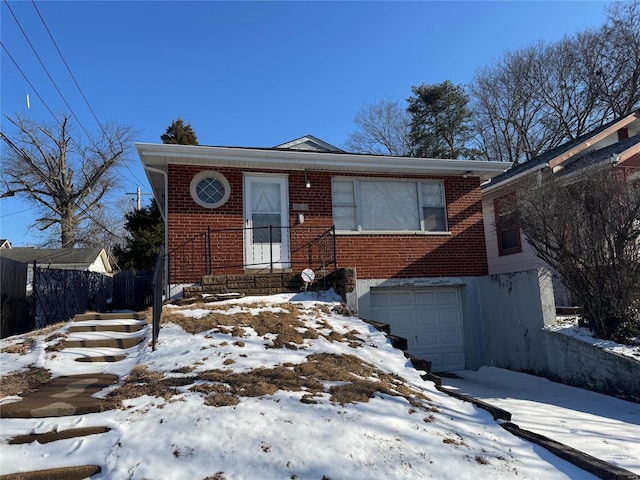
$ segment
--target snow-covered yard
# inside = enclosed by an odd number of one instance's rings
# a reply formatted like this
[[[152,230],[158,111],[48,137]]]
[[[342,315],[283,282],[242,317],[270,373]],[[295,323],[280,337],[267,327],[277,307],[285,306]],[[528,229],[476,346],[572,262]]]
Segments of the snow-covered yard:
[[[590,479],[594,477],[537,446],[513,436],[497,425],[489,414],[440,392],[412,368],[400,351],[393,349],[382,334],[357,318],[344,316],[330,311],[339,298],[299,294],[249,298],[185,307],[167,307],[157,350],[153,353],[148,346],[133,347],[125,361],[100,366],[101,371],[121,376],[120,388],[111,388],[112,395],[122,400],[123,408],[84,416],[35,419],[2,419],[0,438],[0,474],[83,464],[102,464],[102,473],[92,478],[115,479],[400,479],[434,478],[439,479]],[[47,368],[55,376],[86,372],[72,351],[45,349],[69,328],[63,325],[57,331],[14,337],[0,341],[0,373],[4,375],[34,366]],[[7,445],[7,440],[15,435],[93,426],[112,427],[108,433],[44,444]],[[18,397],[5,397],[0,402],[17,401]],[[109,349],[96,349],[106,356]],[[133,368],[134,376],[124,379]]]

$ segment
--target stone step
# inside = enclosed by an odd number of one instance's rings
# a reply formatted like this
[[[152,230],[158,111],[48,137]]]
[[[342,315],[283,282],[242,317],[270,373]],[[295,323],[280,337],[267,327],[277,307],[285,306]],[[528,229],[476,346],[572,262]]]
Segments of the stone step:
[[[49,383],[40,386],[38,390],[27,395],[20,401],[0,405],[0,418],[29,418],[58,417],[96,413],[105,410],[105,401],[92,395],[114,384],[119,379],[116,375],[96,373],[53,378]]]
[[[93,320],[145,320],[146,317],[142,314],[138,313],[86,313],[82,314],[78,314],[74,316],[73,321],[75,322]]]
[[[76,466],[50,469],[1,475],[0,480],[83,480],[101,472],[101,467],[97,465],[86,465],[84,466]]]
[[[72,324],[67,331],[70,333],[79,332],[105,331],[116,332],[128,332],[128,333],[140,331],[147,325],[146,322],[141,322],[133,324],[123,324],[83,325],[86,321],[82,321],[76,325]]]
[[[185,287],[183,293],[184,298],[191,298],[200,296],[204,294],[219,294],[239,293],[245,295],[266,295],[284,293],[296,293],[304,290],[305,284],[301,277],[300,272],[278,272],[273,273],[238,274],[232,275],[211,275],[202,277],[200,286],[193,286]],[[326,271],[317,271],[314,283],[310,286],[310,290],[324,289],[325,285],[324,279],[333,273]]]
[[[20,444],[31,443],[35,441],[41,444],[49,443],[55,441],[86,436],[105,433],[109,432],[112,429],[109,427],[88,427],[82,428],[48,432],[39,434],[33,434],[19,435],[8,440],[8,444]]]
[[[92,339],[70,340],[64,340],[61,344],[61,349],[70,348],[110,348],[129,349],[139,344],[144,341],[146,337],[135,336],[137,337],[123,338],[112,338]]]
[[[76,362],[118,362],[124,360],[126,357],[126,355],[108,355],[104,356],[80,357],[75,359]]]

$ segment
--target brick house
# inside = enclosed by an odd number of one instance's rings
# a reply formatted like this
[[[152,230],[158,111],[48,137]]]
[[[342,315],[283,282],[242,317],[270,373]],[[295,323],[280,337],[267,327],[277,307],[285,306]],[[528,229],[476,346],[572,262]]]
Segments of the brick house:
[[[196,283],[206,274],[231,274],[332,269],[336,267],[356,270],[355,289],[346,296],[349,306],[365,319],[378,320],[391,324],[392,332],[409,339],[409,352],[433,360],[434,370],[464,368],[465,329],[471,329],[471,314],[465,315],[465,304],[473,289],[465,288],[468,279],[488,274],[480,184],[505,170],[505,163],[495,162],[379,156],[348,153],[309,135],[272,148],[216,147],[138,143],[136,147],[165,222],[171,283]]]
[[[520,230],[512,225],[508,228],[500,228],[501,205],[506,206],[505,210],[509,211],[508,205],[514,201],[519,182],[537,175],[539,182],[554,175],[568,176],[596,164],[612,167],[626,172],[629,181],[637,180],[640,175],[640,109],[630,114],[613,120],[526,162],[513,167],[482,185],[482,200],[489,275],[519,272],[542,267],[552,270],[546,263],[538,257]],[[556,273],[552,272],[554,276],[554,291],[556,306],[573,306],[569,293]]]

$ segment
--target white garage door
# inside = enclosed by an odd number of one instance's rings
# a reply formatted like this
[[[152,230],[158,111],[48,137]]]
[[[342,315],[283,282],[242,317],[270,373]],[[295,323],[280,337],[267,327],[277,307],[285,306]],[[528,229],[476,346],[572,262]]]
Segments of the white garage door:
[[[370,292],[372,320],[390,324],[392,334],[406,338],[408,342],[408,352],[417,357],[431,361],[433,373],[465,369],[462,318],[458,289],[454,287],[440,288],[425,287],[409,289],[391,288],[372,288]]]

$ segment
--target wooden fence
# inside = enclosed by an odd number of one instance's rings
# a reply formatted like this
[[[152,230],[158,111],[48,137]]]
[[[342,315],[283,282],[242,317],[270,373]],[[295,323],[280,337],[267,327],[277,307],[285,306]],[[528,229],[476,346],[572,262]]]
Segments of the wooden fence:
[[[26,286],[27,288],[27,264],[0,257],[0,338],[4,338],[16,334],[27,332],[33,329],[33,317],[30,311],[30,303],[27,297]]]

